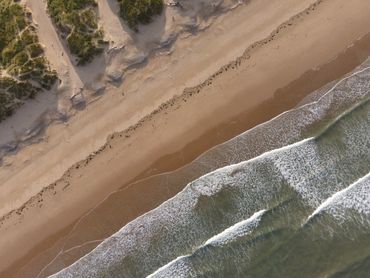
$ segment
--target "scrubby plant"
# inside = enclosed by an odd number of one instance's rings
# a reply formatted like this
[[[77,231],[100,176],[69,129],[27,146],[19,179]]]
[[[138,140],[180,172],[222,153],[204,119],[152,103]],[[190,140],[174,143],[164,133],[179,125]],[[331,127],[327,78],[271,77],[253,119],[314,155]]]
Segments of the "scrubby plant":
[[[151,22],[153,16],[162,14],[163,8],[163,0],[118,0],[120,5],[120,12],[121,16],[130,28],[136,31],[138,30],[138,24],[147,24]]]
[[[37,43],[33,43],[29,45],[26,48],[26,49],[32,59],[33,58],[40,56],[42,53],[43,55],[43,49],[40,44]]]
[[[105,42],[103,39],[104,35],[102,30],[99,27],[97,23],[97,15],[96,11],[97,3],[93,0],[47,0],[48,9],[49,13],[55,24],[62,34],[62,37],[67,37],[67,44],[72,54],[76,55],[77,59],[77,64],[81,65],[91,61],[94,56],[100,54],[103,50]]]
[[[41,88],[34,85],[28,81],[20,81],[13,78],[7,77],[0,77],[0,121],[11,115],[15,109],[22,104],[25,99],[29,98],[33,98],[41,89]]]
[[[22,104],[25,99],[34,97],[37,93],[43,89],[50,89],[56,80],[57,76],[56,72],[51,70],[48,62],[44,56],[44,52],[42,47],[39,43],[36,33],[36,29],[32,24],[29,13],[21,5],[14,1],[10,0],[0,0],[0,121],[12,113],[15,108]]]

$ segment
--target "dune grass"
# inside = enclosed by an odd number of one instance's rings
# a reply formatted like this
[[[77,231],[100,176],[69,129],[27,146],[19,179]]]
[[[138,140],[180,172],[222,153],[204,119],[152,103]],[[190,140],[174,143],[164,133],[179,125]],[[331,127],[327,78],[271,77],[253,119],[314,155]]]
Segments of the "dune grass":
[[[103,52],[105,42],[103,39],[104,35],[102,30],[98,25],[97,20],[98,20],[96,11],[97,7],[97,4],[95,0],[47,0],[48,11],[55,24],[61,33],[63,38],[65,38],[68,46],[72,54],[76,56],[78,65],[82,65],[91,61],[93,57]]]
[[[138,31],[138,24],[147,24],[151,22],[153,16],[162,14],[163,8],[163,0],[118,0],[120,7],[120,15],[131,29]]]
[[[0,3],[0,122],[8,116],[20,105],[27,99],[35,96],[40,91],[44,89],[50,89],[57,79],[57,73],[51,70],[48,62],[44,56],[44,51],[42,47],[39,43],[35,28],[31,20],[31,14],[23,7],[16,2],[11,0],[1,0]]]

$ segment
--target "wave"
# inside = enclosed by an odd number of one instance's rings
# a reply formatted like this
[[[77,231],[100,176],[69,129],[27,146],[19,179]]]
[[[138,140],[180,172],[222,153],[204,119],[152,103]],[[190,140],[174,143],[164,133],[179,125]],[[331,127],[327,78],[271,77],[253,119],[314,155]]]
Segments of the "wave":
[[[311,226],[309,230],[304,226],[294,231],[288,231],[272,225],[269,219],[265,221],[265,225],[270,227],[266,230],[260,224],[262,217],[266,214],[265,209],[256,213],[249,219],[241,221],[208,241],[197,249],[190,255],[180,257],[157,270],[147,277],[155,278],[166,277],[267,277],[268,270],[260,274],[261,268],[271,269],[265,260],[277,262],[279,257],[286,253],[289,248],[290,254],[286,255],[285,262],[291,261],[295,258],[299,258],[302,264],[306,252],[311,249],[309,257],[317,258],[317,254],[332,253],[334,249],[339,249],[337,245],[349,245],[353,247],[352,241],[358,240],[365,241],[358,235],[353,238],[353,227],[351,235],[341,238],[337,236],[346,230],[344,225],[351,221],[351,217],[343,217],[343,213],[349,209],[355,208],[357,215],[363,220],[370,221],[368,210],[370,205],[368,198],[370,190],[370,173],[336,194],[334,198],[330,198],[330,202],[325,201],[326,206],[321,206],[321,213],[326,212],[337,221],[322,221]],[[334,272],[333,277],[340,277],[350,270],[360,272],[369,267],[363,261],[368,262],[369,251],[365,252],[365,259],[361,252],[363,248],[358,248],[355,255],[347,254],[347,261],[327,272]],[[363,221],[354,223],[356,228],[361,227],[367,241],[370,237],[367,232],[369,227]],[[296,275],[281,269],[276,273],[276,277],[296,277]],[[316,261],[302,276],[312,277],[315,272],[313,268],[318,266]],[[328,233],[335,229],[335,238],[332,233],[330,237],[317,237],[317,231]],[[271,253],[272,246],[276,244],[276,236],[281,244]],[[269,212],[275,219],[282,216],[271,210]],[[267,257],[256,263],[256,255]],[[349,264],[346,268],[335,273],[337,268],[345,266]],[[257,249],[262,250],[268,254],[259,255]],[[213,244],[215,239],[222,239],[222,245],[217,241]],[[358,199],[358,191],[360,198],[360,205],[355,203]],[[342,217],[337,217],[340,210]],[[359,276],[350,277],[366,277],[366,275]],[[280,265],[287,265],[280,261]],[[330,247],[324,249],[325,245]]]
[[[239,236],[252,231],[259,223],[263,214],[267,211],[265,210],[260,210],[252,215],[251,217],[247,219],[237,223],[234,225],[228,228],[219,234],[207,240],[204,245],[221,245],[228,241],[233,239]]]
[[[209,245],[215,246],[224,245],[240,237],[250,233],[257,227],[260,221],[262,216],[267,210],[262,210],[257,212],[247,219],[237,223],[231,227],[228,228],[222,232],[207,240],[197,251],[208,248]],[[181,256],[164,266],[160,268],[153,273],[146,277],[148,278],[157,277],[181,277],[184,272],[185,267],[188,271],[192,268],[186,266],[187,262],[186,261],[191,259],[191,256]]]
[[[284,261],[290,261],[294,258],[300,258],[302,264],[305,253],[312,248],[310,257],[318,257],[311,254],[333,253],[333,248],[338,250],[338,245],[350,242],[360,237],[353,238],[353,234],[346,237],[338,238],[339,233],[345,230],[343,225],[350,221],[351,217],[338,217],[338,211],[343,212],[354,207],[363,221],[364,217],[369,221],[368,211],[363,211],[363,206],[369,207],[370,202],[368,200],[370,185],[370,173],[337,194],[333,202],[324,202],[326,207],[336,208],[334,214],[330,210],[329,215],[337,220],[328,225],[329,221],[323,221],[323,227],[319,224],[314,225],[307,231],[305,227],[292,231],[284,230],[271,224],[269,218],[264,223],[270,227],[266,231],[260,223],[262,218],[265,214],[265,210],[255,213],[250,219],[242,221],[227,229],[229,232],[223,232],[215,237],[222,235],[222,244],[216,244],[211,248],[205,244],[189,255],[180,257],[159,269],[149,276],[153,278],[168,277],[266,277],[268,272],[264,270],[263,275],[257,274],[263,268],[272,269],[265,265],[272,265],[264,260],[277,262],[279,258],[289,249],[290,253]],[[336,229],[336,237],[316,237],[318,228],[321,232]],[[350,263],[348,268],[353,271],[353,263],[357,266],[358,261],[362,262],[363,256],[358,255],[353,258],[347,255],[347,259]],[[358,191],[368,194],[362,195],[360,208],[351,198],[352,195],[357,196]],[[291,271],[287,272],[280,268],[278,277],[296,277]],[[312,277],[318,264],[314,262],[309,270],[305,271],[307,277]],[[362,224],[355,223],[355,227],[361,227],[365,235],[369,227]],[[272,245],[277,245],[275,236],[279,238],[280,246],[271,253]],[[355,271],[360,271],[367,266],[362,264]],[[270,214],[276,218],[280,216],[271,210]],[[340,277],[344,271],[340,270],[334,277]],[[258,255],[264,257],[261,261],[255,262]],[[258,249],[262,250],[268,254],[258,254]],[[237,231],[237,237],[233,236],[231,232]],[[361,247],[355,251],[361,254]],[[247,229],[237,229],[245,225]],[[326,244],[329,248],[323,248]],[[366,239],[370,239],[367,234]],[[311,244],[314,240],[316,244]],[[280,265],[285,265],[280,261]],[[367,277],[363,275],[358,277]],[[325,209],[322,207],[321,212]]]
[[[370,214],[370,172],[368,174],[346,188],[342,190],[335,193],[321,204],[308,218],[307,223],[312,218],[321,213],[327,212],[335,216],[338,220],[342,220],[344,221],[349,218],[338,215],[338,211],[341,212],[344,210],[352,209],[362,214]]]
[[[211,169],[215,164],[208,161],[239,162],[211,172],[189,183],[184,190],[154,210],[141,216],[128,224],[101,244],[89,254],[52,277],[144,277],[152,273],[152,277],[269,277],[267,270],[293,277],[302,269],[300,275],[334,273],[340,268],[338,261],[347,266],[370,256],[367,246],[362,243],[370,238],[360,223],[367,223],[368,215],[362,209],[357,212],[364,221],[342,225],[332,213],[334,205],[325,205],[342,196],[359,197],[356,187],[365,190],[363,202],[368,202],[366,182],[362,186],[361,177],[365,180],[370,170],[370,118],[369,81],[370,71],[365,62],[362,69],[337,82],[329,91],[322,92],[319,99],[287,112],[271,121],[239,136],[221,146],[207,156],[199,158],[194,165],[200,164]],[[353,257],[343,256],[346,260],[333,260],[333,250],[344,250]],[[349,250],[353,245],[353,237],[360,244],[356,254]],[[260,220],[249,230],[246,225],[258,216]],[[341,229],[346,231],[341,234],[339,247],[333,245]],[[317,261],[318,254],[330,254],[321,262]],[[301,256],[306,254],[311,256],[306,262]],[[250,158],[243,162],[244,153],[248,153]],[[321,215],[319,221],[311,215]],[[296,262],[293,266],[288,264],[289,260]],[[220,239],[225,240],[223,245],[218,244]],[[347,231],[354,231],[350,238]],[[318,211],[326,211],[325,217]],[[351,202],[343,203],[348,207]],[[302,225],[308,220],[308,225]],[[263,211],[260,215],[255,213]]]

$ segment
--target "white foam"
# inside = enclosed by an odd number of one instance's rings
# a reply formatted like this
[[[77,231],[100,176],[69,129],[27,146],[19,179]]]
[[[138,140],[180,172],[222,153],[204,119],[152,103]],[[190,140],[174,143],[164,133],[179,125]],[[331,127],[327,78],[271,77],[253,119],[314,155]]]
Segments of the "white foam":
[[[197,249],[199,249],[207,245],[218,245],[226,243],[238,237],[251,233],[258,225],[262,217],[266,210],[260,210],[247,219],[241,221],[226,229],[220,233],[214,236],[209,239],[202,245]],[[187,277],[186,274],[190,269],[183,260],[189,257],[188,255],[184,256],[179,256],[174,260],[161,267],[151,274],[147,276],[147,278],[160,277],[168,277],[162,273],[170,268],[172,268],[171,274],[173,275],[172,271],[176,271],[176,277]]]
[[[245,220],[241,221],[226,229],[222,232],[214,236],[206,241],[204,245],[210,245],[208,244],[216,245],[224,243],[237,237],[241,235],[244,235],[253,231],[253,229],[257,227],[262,217],[262,215],[267,211],[265,210],[260,210],[252,215],[251,217]]]
[[[184,259],[188,256],[179,256],[179,257],[165,265],[161,267],[151,274],[145,277],[148,278],[152,278],[157,276],[162,272],[171,266],[177,263],[182,262],[180,261]],[[179,276],[175,276],[179,278],[185,277],[185,274],[186,272],[184,268],[185,267],[184,263],[182,267],[181,267],[183,275],[182,276],[179,272],[178,275]]]
[[[311,141],[315,138],[311,137],[300,141],[280,148],[271,150],[264,153],[249,160],[234,164],[223,167],[202,176],[190,184],[192,188],[201,194],[207,196],[211,196],[218,192],[222,187],[225,183],[225,176],[227,179],[229,175],[225,175],[225,173],[229,173],[240,168],[244,167],[249,164],[271,157],[273,155],[279,154],[291,149],[302,146]]]
[[[313,217],[318,214],[324,211],[328,211],[333,210],[335,206],[342,206],[342,207],[355,209],[361,213],[370,214],[370,171],[368,174],[361,178],[344,189],[335,193],[327,199],[307,218],[307,222]]]

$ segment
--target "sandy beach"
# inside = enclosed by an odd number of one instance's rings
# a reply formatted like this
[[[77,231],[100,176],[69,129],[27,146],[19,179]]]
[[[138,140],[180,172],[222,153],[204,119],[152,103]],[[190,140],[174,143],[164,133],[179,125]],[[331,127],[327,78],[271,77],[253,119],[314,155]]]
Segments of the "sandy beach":
[[[41,143],[25,147],[13,155],[5,157],[0,172],[0,213],[2,217],[0,231],[0,265],[1,277],[35,277],[52,259],[61,250],[71,249],[84,244],[80,239],[93,242],[53,267],[55,271],[70,263],[101,241],[95,235],[106,236],[137,216],[155,207],[181,190],[181,186],[168,189],[157,185],[143,183],[127,187],[130,183],[155,174],[174,170],[191,161],[204,151],[294,106],[309,93],[342,76],[353,69],[370,55],[370,36],[367,31],[370,21],[370,3],[363,0],[347,1],[343,0],[303,1],[288,0],[282,1],[261,0],[249,2],[217,18],[210,27],[195,35],[181,38],[176,42],[174,50],[168,55],[154,55],[144,67],[128,72],[122,85],[118,87],[110,87],[100,99],[90,104],[64,124],[56,124],[49,127]],[[120,220],[101,233],[94,233],[89,225],[74,234],[75,240],[64,241],[76,222],[92,208],[101,202],[112,192],[123,187],[128,189],[122,191],[120,202],[127,202],[126,209],[120,212]],[[94,214],[95,222],[104,217],[104,211]],[[109,213],[109,202],[105,202],[105,213]]]

